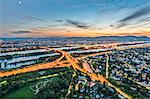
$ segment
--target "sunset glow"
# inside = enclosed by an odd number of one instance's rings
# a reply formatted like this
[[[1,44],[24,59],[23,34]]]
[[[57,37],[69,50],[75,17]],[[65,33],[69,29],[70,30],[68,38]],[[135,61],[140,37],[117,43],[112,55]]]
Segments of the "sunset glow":
[[[0,15],[1,22],[0,27],[1,27],[0,32],[0,37],[46,37],[57,36],[78,37],[82,36],[86,37],[107,36],[126,36],[130,35],[137,36],[150,36],[150,0],[45,0],[41,2],[41,0],[25,0],[21,1],[15,0],[2,0],[0,3],[2,9]]]

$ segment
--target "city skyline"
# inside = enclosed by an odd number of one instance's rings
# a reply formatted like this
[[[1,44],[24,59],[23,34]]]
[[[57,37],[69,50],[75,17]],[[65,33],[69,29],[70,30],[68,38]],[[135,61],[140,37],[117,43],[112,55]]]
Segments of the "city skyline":
[[[150,0],[43,0],[45,1],[37,0],[1,0],[0,5],[1,6],[0,15],[1,22],[0,27],[0,37],[46,37],[57,36],[78,37],[85,37],[108,36],[150,36]]]

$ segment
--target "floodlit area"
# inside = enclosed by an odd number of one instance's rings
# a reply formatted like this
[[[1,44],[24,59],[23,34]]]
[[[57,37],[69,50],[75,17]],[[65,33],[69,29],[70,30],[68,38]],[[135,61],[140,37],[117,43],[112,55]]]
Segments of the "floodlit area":
[[[150,44],[146,43],[138,44],[135,42],[130,43],[126,42],[125,44],[121,43],[116,43],[102,44],[96,45],[96,51],[94,46],[92,50],[93,45],[73,47],[57,48],[45,47],[39,47],[31,51],[27,50],[21,51],[21,53],[18,53],[18,50],[14,52],[15,51],[3,52],[1,55],[1,69],[0,73],[1,81],[0,83],[2,88],[6,86],[10,83],[15,83],[15,85],[23,85],[34,82],[38,84],[30,86],[30,90],[33,94],[34,97],[38,96],[44,88],[45,89],[47,85],[48,87],[48,83],[53,83],[53,80],[58,77],[67,75],[68,72],[71,77],[70,80],[68,78],[68,86],[66,86],[66,95],[62,96],[66,98],[81,97],[80,94],[82,94],[82,97],[116,97],[133,98],[138,96],[141,97],[148,97],[146,92],[143,96],[143,92],[138,92],[137,89],[147,92],[149,89],[149,82],[148,77],[149,67],[150,51],[149,53]],[[96,88],[104,89],[107,91],[103,92],[97,93]],[[132,91],[128,92],[127,93],[127,89],[123,89],[128,86]],[[4,96],[8,94],[3,91],[0,93]],[[45,73],[49,70],[53,70],[57,72],[53,72]],[[139,60],[135,55],[142,55]],[[29,78],[31,74],[35,75],[35,77]],[[58,71],[64,68],[68,70],[62,71]],[[22,79],[23,75],[27,75],[28,76]],[[9,83],[9,79],[13,79],[13,81]],[[23,65],[28,62],[32,64]],[[90,94],[96,93],[96,96]],[[131,93],[140,93],[135,95]],[[92,93],[88,90],[93,90]],[[32,61],[36,61],[33,64]],[[84,96],[84,93],[88,94]],[[17,65],[21,63],[22,65]],[[144,52],[144,55],[141,53]],[[95,87],[96,89],[92,89]],[[131,88],[130,86],[131,83]]]

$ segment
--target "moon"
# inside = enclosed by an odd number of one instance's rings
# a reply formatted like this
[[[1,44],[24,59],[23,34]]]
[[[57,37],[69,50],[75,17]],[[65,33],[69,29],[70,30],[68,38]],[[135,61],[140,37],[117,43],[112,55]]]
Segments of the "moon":
[[[22,4],[22,1],[17,2],[20,4]]]

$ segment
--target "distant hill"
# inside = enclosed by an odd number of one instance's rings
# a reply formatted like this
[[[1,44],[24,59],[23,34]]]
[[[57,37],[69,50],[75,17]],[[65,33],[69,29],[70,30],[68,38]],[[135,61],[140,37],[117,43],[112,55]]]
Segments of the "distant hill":
[[[99,36],[101,37],[97,37],[95,38],[107,40],[122,41],[150,41],[150,37],[144,36]]]
[[[144,36],[101,36],[97,37],[55,37],[41,38],[1,38],[1,40],[18,40],[16,41],[21,40],[25,40],[29,39],[36,40],[44,40],[42,39],[47,40],[63,40],[61,39],[72,40],[70,39],[75,40],[75,39],[82,40],[90,40],[94,41],[92,40],[105,41],[150,41],[150,37]]]
[[[107,41],[150,41],[150,37],[144,36],[100,36],[98,37],[68,37],[71,39],[82,39],[86,40],[84,39],[91,40],[89,39],[93,40],[92,39],[96,40]]]

